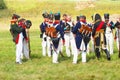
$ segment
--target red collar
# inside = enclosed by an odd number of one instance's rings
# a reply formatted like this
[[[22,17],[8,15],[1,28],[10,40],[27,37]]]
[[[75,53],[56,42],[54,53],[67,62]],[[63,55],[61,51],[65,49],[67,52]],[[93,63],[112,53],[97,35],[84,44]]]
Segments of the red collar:
[[[61,22],[59,20],[55,20],[54,24],[59,24]]]

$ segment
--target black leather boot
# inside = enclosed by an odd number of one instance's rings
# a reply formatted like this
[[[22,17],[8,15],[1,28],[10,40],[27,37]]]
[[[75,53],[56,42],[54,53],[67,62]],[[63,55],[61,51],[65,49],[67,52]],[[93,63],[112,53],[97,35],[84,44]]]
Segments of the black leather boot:
[[[100,57],[100,53],[99,48],[96,48],[95,51],[96,55],[99,61]]]
[[[105,52],[107,56],[107,60],[111,60],[109,51],[106,49],[103,51]]]

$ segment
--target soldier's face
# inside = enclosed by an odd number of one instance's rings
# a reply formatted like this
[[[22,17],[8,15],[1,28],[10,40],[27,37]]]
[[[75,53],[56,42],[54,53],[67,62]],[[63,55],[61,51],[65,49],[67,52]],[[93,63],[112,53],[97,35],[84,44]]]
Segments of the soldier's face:
[[[16,18],[12,19],[16,22],[19,20]]]
[[[80,21],[84,21],[85,19],[84,18],[80,18]]]
[[[109,21],[109,19],[106,19],[105,22],[108,23]]]
[[[71,21],[71,17],[68,17],[67,20],[70,21]]]
[[[63,16],[63,20],[66,20],[67,18],[67,16]]]
[[[53,20],[49,19],[49,22],[53,22]]]
[[[44,18],[45,21],[48,22],[48,18]]]

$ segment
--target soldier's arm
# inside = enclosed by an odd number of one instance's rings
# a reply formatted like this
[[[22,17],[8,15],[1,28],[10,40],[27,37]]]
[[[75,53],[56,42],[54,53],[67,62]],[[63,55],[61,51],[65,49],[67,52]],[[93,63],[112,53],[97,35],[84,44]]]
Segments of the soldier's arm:
[[[64,33],[61,27],[60,26],[60,25],[56,27],[56,30],[59,32],[62,39],[63,41],[64,39]]]
[[[17,23],[16,25],[13,25],[12,27],[15,32],[19,33],[23,31],[23,28],[22,27],[18,27]]]
[[[74,35],[75,34],[77,33],[79,28],[80,28],[81,24],[79,23],[77,23],[73,29],[72,31]]]
[[[96,36],[95,35],[96,29],[96,25],[94,23],[92,31],[92,37]]]

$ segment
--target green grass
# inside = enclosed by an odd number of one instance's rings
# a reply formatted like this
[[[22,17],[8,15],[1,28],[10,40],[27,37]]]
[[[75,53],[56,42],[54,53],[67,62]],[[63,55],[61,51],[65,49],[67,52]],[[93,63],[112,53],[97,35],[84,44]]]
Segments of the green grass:
[[[94,53],[90,53],[90,55],[87,55],[87,63],[83,64],[81,61],[81,55],[79,55],[78,62],[76,65],[72,64],[72,56],[71,58],[63,57],[59,56],[59,59],[60,63],[58,64],[52,64],[52,58],[44,57],[42,55],[41,39],[39,37],[39,32],[38,30],[36,31],[32,31],[30,32],[31,44],[31,49],[32,51],[31,56],[31,60],[28,60],[28,61],[24,59],[22,65],[19,65],[15,64],[15,46],[12,40],[10,33],[5,31],[0,32],[0,71],[0,80],[119,80],[120,78],[119,74],[120,72],[119,67],[120,69],[120,59],[118,59],[118,52],[116,48],[116,45],[114,45],[115,48],[114,53],[111,57],[112,59],[111,61],[107,61],[104,53],[102,53],[102,58],[98,61],[95,56]],[[63,50],[65,56],[65,50]]]
[[[84,14],[87,16],[88,20],[91,20],[91,15],[96,12],[100,13],[102,16],[105,12],[109,12],[111,14],[120,14],[119,8],[120,6],[120,2],[118,1],[114,1],[105,0],[103,3],[103,0],[101,1],[97,1],[94,3],[96,7],[92,8],[87,8],[83,10],[76,10],[75,8],[76,2],[74,1],[67,0],[67,2],[63,2],[64,0],[57,1],[55,0],[46,0],[42,1],[38,0],[4,0],[6,4],[7,8],[8,9],[0,10],[0,80],[120,80],[120,75],[119,77],[120,69],[120,59],[118,59],[118,51],[116,47],[116,43],[114,41],[114,53],[111,57],[112,59],[111,61],[107,61],[104,53],[102,53],[102,58],[98,61],[95,56],[95,54],[91,52],[90,55],[87,55],[87,63],[83,64],[81,61],[81,55],[79,55],[78,61],[77,65],[72,64],[72,56],[71,58],[63,57],[59,56],[59,59],[60,63],[58,64],[52,64],[52,59],[47,57],[43,57],[42,54],[41,40],[39,37],[39,25],[42,21],[43,20],[41,15],[44,10],[48,11],[48,12],[52,11],[55,12],[60,11],[62,14],[65,13],[71,14],[75,20],[76,15]],[[22,65],[19,65],[15,64],[15,45],[12,41],[12,38],[9,31],[9,27],[11,16],[14,13],[20,14],[23,17],[32,21],[33,25],[30,30],[31,48],[31,60],[28,60],[24,59]],[[63,51],[64,55],[66,55],[65,52],[65,48]],[[26,5],[20,5],[24,3],[24,1]]]

